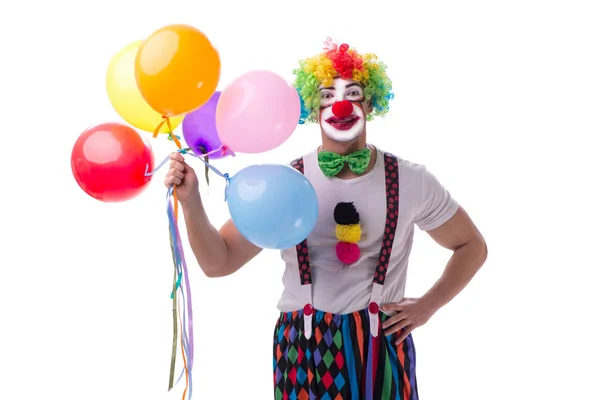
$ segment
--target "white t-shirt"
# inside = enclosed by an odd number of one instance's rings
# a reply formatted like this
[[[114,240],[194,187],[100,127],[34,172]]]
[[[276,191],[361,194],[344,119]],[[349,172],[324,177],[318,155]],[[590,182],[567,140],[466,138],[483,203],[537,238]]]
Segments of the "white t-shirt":
[[[326,178],[318,166],[316,149],[304,156],[304,174],[314,187],[318,198],[319,212],[316,226],[307,239],[312,275],[313,306],[318,310],[341,314],[362,310],[368,306],[371,297],[372,283],[384,233],[386,205],[383,152],[378,148],[375,166],[369,173],[349,180],[344,180],[334,177]],[[404,298],[408,261],[412,246],[415,225],[425,231],[437,228],[451,218],[460,206],[433,175],[423,166],[398,158],[399,167],[399,214],[396,233],[380,304],[399,302]],[[353,202],[360,216],[361,240],[357,243],[361,251],[360,259],[355,264],[345,265],[337,258],[335,247],[338,242],[335,232],[336,223],[333,217],[334,209],[339,202]],[[280,253],[286,265],[283,277],[284,291],[278,303],[278,309],[285,312],[303,309],[306,302],[302,296],[296,249],[292,247]]]

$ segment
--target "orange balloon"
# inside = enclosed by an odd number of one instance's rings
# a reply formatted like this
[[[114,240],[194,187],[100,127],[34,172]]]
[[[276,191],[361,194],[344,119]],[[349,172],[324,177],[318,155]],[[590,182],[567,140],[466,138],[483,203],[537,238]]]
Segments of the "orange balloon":
[[[167,117],[171,117],[188,113],[200,107],[208,101],[216,90],[220,77],[220,58],[217,51],[206,36],[201,31],[191,26],[179,24],[164,27],[153,33],[139,48],[135,62],[135,75],[139,90],[146,102],[156,111]]]

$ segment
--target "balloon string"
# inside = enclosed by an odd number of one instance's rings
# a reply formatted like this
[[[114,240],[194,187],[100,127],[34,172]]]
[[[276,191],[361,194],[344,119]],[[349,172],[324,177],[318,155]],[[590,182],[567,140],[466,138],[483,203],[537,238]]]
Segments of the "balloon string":
[[[183,368],[185,372],[186,380],[186,385],[183,392],[182,400],[185,400],[186,394],[188,390],[190,382],[187,361],[187,350],[185,345],[184,334],[183,320],[181,314],[181,305],[178,300],[179,315],[180,327],[180,334],[181,352],[184,366]]]
[[[168,130],[168,139],[173,141],[181,152],[182,147],[178,137],[175,135],[173,133],[171,122],[169,116],[162,116],[163,119],[156,128],[153,133],[153,138],[157,138],[160,132],[160,130],[166,123]],[[174,209],[175,219],[177,222],[178,216],[178,203],[177,198],[176,189],[174,189],[173,193],[175,200]],[[148,170],[149,166],[147,164],[146,169],[146,176],[149,176],[153,174],[148,175]],[[168,160],[168,158],[162,162],[160,166],[163,166]]]
[[[165,123],[166,122],[166,118],[164,116],[163,119],[158,125],[155,129],[153,133],[153,138],[157,138],[160,132],[160,130]]]
[[[183,305],[183,318],[181,323],[182,341],[182,352],[184,355],[184,364],[186,375],[186,390],[189,395],[190,400],[192,396],[192,372],[194,360],[193,317],[191,299],[191,291],[187,265],[185,260],[181,236],[178,228],[176,225],[177,244],[178,252],[180,255],[180,262],[179,266],[184,278],[185,292],[181,286],[180,291],[180,295]],[[182,398],[185,399],[185,391]]]
[[[178,318],[178,309],[179,307],[176,295],[180,288],[182,276],[182,273],[180,268],[181,262],[181,255],[178,250],[176,229],[177,225],[175,221],[174,211],[169,198],[167,200],[167,209],[169,224],[170,243],[174,267],[173,285],[171,298],[173,301],[172,307],[173,317],[173,333],[171,355],[171,362],[169,378],[169,391],[173,388],[174,373],[177,350],[178,328],[177,320]],[[169,191],[169,196],[171,195],[171,191]]]
[[[190,323],[187,317],[186,306],[186,297],[182,288],[180,288],[178,292],[178,303],[180,327],[180,339],[183,362],[183,367],[180,375],[176,382],[176,386],[184,375],[187,383],[183,395],[184,399],[187,391],[191,400],[192,393],[192,381],[191,377],[192,373],[192,361],[193,355],[191,350],[190,341],[194,338],[190,338],[187,332],[186,325]],[[181,263],[178,267],[181,275]]]
[[[206,165],[206,167],[211,169],[221,177],[225,177],[225,174],[222,173],[217,169],[208,164],[208,157],[221,152],[222,157],[229,155],[235,157],[236,155],[228,146],[222,145],[218,148],[209,152],[205,152],[205,149],[201,148],[203,159],[195,154],[192,155],[201,159]],[[173,140],[181,154],[187,154],[192,148],[182,148],[181,143],[178,136],[173,134],[172,125],[168,116],[163,116],[163,120],[158,125],[153,134],[154,138],[158,137],[161,128],[166,124],[168,129],[169,140]],[[152,172],[148,171],[149,165],[146,166],[145,176],[151,176],[167,163],[170,157],[166,157]],[[208,174],[207,176],[207,184],[208,182]]]
[[[178,150],[179,153],[184,154],[189,154],[193,156],[198,158],[206,164],[206,162],[202,158],[211,156],[215,154],[220,153],[225,156],[230,154],[233,158],[237,155],[226,146],[222,146],[217,149],[206,153],[199,156],[189,152],[193,149],[189,148],[183,148]],[[149,165],[146,165],[145,176],[151,176],[157,172],[169,161],[170,157],[166,157],[166,158],[162,160],[160,164],[151,171],[149,171]],[[225,174],[222,173],[217,169],[211,165],[206,166],[218,175],[224,177]]]
[[[226,193],[230,182],[230,177],[228,173],[224,173],[219,170],[203,158],[215,153],[220,152],[224,155],[228,155],[235,156],[235,153],[225,146],[222,146],[218,149],[199,156],[188,151],[192,150],[190,148],[182,149],[177,150],[182,154],[188,154],[199,159],[204,163],[206,167],[213,171],[216,174],[226,180],[225,201],[227,201]],[[146,166],[145,176],[150,176],[155,173],[168,162],[169,158],[170,157],[166,157],[152,172],[148,172],[149,166]],[[175,212],[177,215],[177,200],[175,203]],[[174,193],[174,197],[176,197],[176,192],[173,186]]]
[[[172,340],[171,357],[169,377],[169,381],[168,390],[172,390],[173,386],[176,357],[178,331],[177,322],[177,297],[173,295],[172,302],[173,331]],[[175,267],[173,281],[173,293],[176,293],[177,289],[177,263],[175,251],[175,245],[173,242],[173,234],[171,231],[170,237],[170,241],[171,247],[174,266]],[[169,220],[171,217],[169,214]]]
[[[176,188],[174,185],[172,193],[173,197],[174,213],[174,218],[176,224],[178,220],[178,198]]]
[[[187,307],[188,324],[187,328],[189,333],[190,340],[189,345],[189,353],[188,357],[190,369],[192,368],[193,364],[194,347],[193,338],[193,326],[192,322],[193,316],[192,310],[191,295],[190,284],[187,265],[184,254],[183,246],[179,229],[177,225],[175,227],[176,239],[176,243],[180,261],[180,265],[184,280],[185,284],[186,294],[187,299],[186,303]],[[183,295],[183,289],[182,292]]]
[[[170,241],[174,266],[173,288],[171,293],[173,312],[173,332],[171,362],[169,378],[169,390],[173,389],[176,357],[176,350],[178,335],[180,342],[181,352],[183,360],[183,370],[179,377],[177,382],[185,375],[186,383],[181,400],[185,400],[187,394],[191,400],[192,394],[192,375],[194,348],[193,343],[193,323],[191,297],[188,273],[178,226],[178,199],[176,186],[172,186],[167,193],[167,212],[169,221]],[[208,156],[220,152],[224,156],[229,155],[236,156],[233,152],[224,145],[211,152],[202,151],[203,157],[195,156],[205,163],[205,173],[207,184],[209,183],[208,170],[213,170],[216,174],[225,178],[228,186],[229,182],[228,174],[224,174],[210,164]],[[163,121],[158,126],[153,135],[154,139],[158,136],[160,128],[166,123],[168,130],[168,139],[173,141],[181,154],[187,154],[190,148],[183,149],[178,136],[173,134],[169,117],[163,117]],[[167,163],[170,157],[166,157],[153,171],[149,173],[149,165],[146,166],[145,176],[150,176]],[[182,284],[182,277],[187,291],[187,297]],[[173,196],[173,204],[169,197]],[[177,324],[177,319],[179,319],[179,330]]]
[[[185,375],[186,379],[186,391],[188,390],[190,400],[192,396],[192,384],[191,373],[193,356],[190,350],[190,341],[186,329],[186,321],[188,321],[186,310],[186,297],[183,290],[180,290],[178,298],[181,302],[178,301],[179,307],[180,332],[181,348],[183,357],[184,365],[180,374],[180,375],[175,384],[177,385],[183,376]],[[185,398],[185,390],[182,397]],[[181,310],[183,310],[183,315],[182,317]],[[188,364],[185,360],[189,360]],[[180,272],[181,274],[181,267]]]
[[[227,201],[227,195],[230,182],[230,177],[228,173],[223,173],[203,159],[203,158],[194,154],[190,154],[193,156],[198,158],[203,162],[205,163],[206,167],[210,168],[214,172],[218,175],[222,177],[226,180],[226,184],[224,196],[224,201]]]
[[[171,247],[175,269],[174,280],[174,286],[171,295],[174,304],[173,311],[174,315],[173,328],[173,344],[171,362],[169,385],[169,390],[173,388],[173,384],[177,338],[179,336],[180,343],[183,360],[183,370],[177,380],[176,385],[184,375],[186,379],[186,385],[183,394],[183,400],[185,400],[186,393],[191,400],[192,392],[192,385],[191,372],[193,364],[193,330],[191,296],[187,267],[183,253],[183,248],[170,197],[173,192],[170,188],[167,193],[167,209]],[[187,297],[182,284],[182,277],[183,277],[187,293]],[[177,317],[179,317],[179,324],[177,324]]]
[[[203,158],[210,154],[209,153],[199,156],[195,154],[191,153],[186,153],[188,154],[199,159],[209,168],[215,173],[219,176],[228,179],[228,175],[227,173],[223,173]]]
[[[154,131],[153,136],[153,138],[157,138],[160,133],[160,129],[166,124],[168,129],[167,136],[168,134],[168,139],[173,141],[180,150],[182,147],[178,136],[174,135],[173,132],[171,122],[169,117],[167,116],[162,116],[163,119],[158,125]]]
[[[204,147],[200,147],[200,149],[201,153],[205,156],[204,159],[205,160],[207,165],[205,165],[205,178],[207,185],[208,188],[209,184],[209,170],[208,165],[209,161],[209,157],[207,154],[206,148]]]

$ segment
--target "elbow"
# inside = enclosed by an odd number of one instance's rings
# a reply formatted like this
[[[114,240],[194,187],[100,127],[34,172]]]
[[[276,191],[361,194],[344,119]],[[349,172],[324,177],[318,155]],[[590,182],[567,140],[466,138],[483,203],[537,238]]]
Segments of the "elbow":
[[[201,268],[204,274],[207,278],[216,278],[220,277],[220,276],[216,270],[214,269],[205,268]]]
[[[227,275],[222,273],[222,269],[217,267],[211,266],[204,266],[200,265],[201,269],[206,277],[209,278],[219,278],[225,276]]]
[[[488,247],[486,242],[484,238],[482,236],[478,242],[478,244],[479,252],[478,250],[480,263],[481,267],[486,261],[488,256]]]
[[[222,258],[224,257],[207,257],[207,254],[202,254],[201,258],[198,253],[194,252],[195,259],[203,273],[206,277],[211,278],[217,278],[222,277],[228,275],[226,265],[227,264]]]
[[[471,264],[475,271],[479,270],[484,264],[486,262],[488,255],[488,249],[487,244],[485,240],[480,234],[476,236],[455,250],[463,249],[460,251],[463,252],[464,251],[465,256],[469,259]]]
[[[227,276],[232,274],[236,269],[229,268],[225,265],[205,265],[199,264],[204,274],[208,278],[219,278]]]

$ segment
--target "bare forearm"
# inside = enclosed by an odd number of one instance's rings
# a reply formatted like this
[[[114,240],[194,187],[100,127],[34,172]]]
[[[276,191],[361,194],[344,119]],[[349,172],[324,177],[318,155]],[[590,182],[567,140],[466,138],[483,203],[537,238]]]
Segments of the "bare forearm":
[[[210,222],[203,206],[200,196],[193,198],[182,204],[189,242],[193,252],[200,266],[207,276],[214,276],[215,272],[223,268],[227,261],[228,253],[227,245],[218,231]]]
[[[422,299],[434,312],[448,303],[466,287],[484,263],[487,257],[487,248],[485,242],[477,240],[466,244],[455,250],[446,267],[441,277],[422,298]]]

